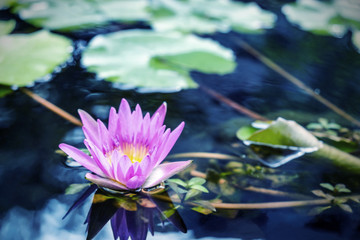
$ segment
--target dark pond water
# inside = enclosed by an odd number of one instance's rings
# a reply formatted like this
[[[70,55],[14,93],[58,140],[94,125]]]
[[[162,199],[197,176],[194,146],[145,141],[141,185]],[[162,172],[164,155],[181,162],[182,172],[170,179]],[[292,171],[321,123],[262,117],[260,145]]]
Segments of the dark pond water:
[[[360,87],[360,55],[351,47],[350,34],[341,39],[313,35],[299,30],[289,25],[279,13],[279,6],[275,2],[267,6],[280,15],[277,26],[263,35],[217,34],[210,36],[234,51],[237,57],[237,67],[233,73],[223,76],[192,73],[196,81],[272,120],[279,116],[305,124],[316,121],[320,117],[325,117],[349,128],[353,126],[241,49],[230,37],[238,37],[244,40],[299,78],[306,84],[356,118],[360,120]],[[80,129],[44,108],[19,91],[0,99],[0,239],[86,239],[84,222],[91,203],[91,198],[62,221],[62,218],[79,195],[63,195],[68,184],[85,182],[84,178],[85,170],[68,168],[63,163],[65,158],[55,153],[61,141],[82,147],[83,135]],[[52,81],[36,83],[30,90],[73,114],[80,108],[103,120],[107,120],[108,112],[111,106],[118,106],[122,98],[126,98],[132,107],[138,102],[144,111],[153,113],[164,100],[168,105],[168,113],[165,122],[172,129],[182,121],[186,121],[186,127],[171,153],[196,152],[212,152],[230,154],[246,154],[246,147],[234,148],[233,143],[239,144],[234,134],[238,128],[254,121],[219,102],[200,89],[186,90],[169,94],[141,94],[131,90],[120,90],[112,87],[110,83],[99,80],[80,66],[79,61],[81,49],[91,36],[81,33],[73,36],[75,43],[74,61],[53,75]],[[220,214],[203,215],[185,207],[178,210],[188,229],[186,235],[167,222],[162,226],[159,221],[155,220],[155,235],[148,234],[148,239],[201,239],[205,240],[222,239],[340,239],[360,239],[360,206],[352,203],[353,214],[334,208],[315,216],[306,214],[312,207],[278,209],[242,210],[231,212],[231,218]],[[344,183],[355,193],[360,191],[359,176],[336,168],[323,159],[301,157],[277,169],[290,176],[299,176],[295,184],[287,184],[278,188],[280,190],[311,195],[310,191],[319,187],[321,182]],[[280,201],[289,199],[237,190],[241,197],[241,202],[263,202]],[[208,167],[222,169],[227,162],[222,161],[214,162],[207,159],[197,159],[198,170],[205,172]],[[113,239],[112,232],[108,223],[95,239]],[[1,11],[0,16],[4,19],[15,17],[5,11]],[[18,19],[21,31],[30,27]],[[271,188],[270,183],[264,180],[259,186]],[[229,196],[224,202],[236,202],[236,197]],[[215,196],[204,194],[204,198],[209,199]]]

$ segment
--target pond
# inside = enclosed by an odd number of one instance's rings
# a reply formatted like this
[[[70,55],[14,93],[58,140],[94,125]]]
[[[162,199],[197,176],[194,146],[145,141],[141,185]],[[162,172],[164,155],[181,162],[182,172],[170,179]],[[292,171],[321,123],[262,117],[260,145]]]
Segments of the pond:
[[[121,7],[136,15],[136,20],[111,18],[100,24],[84,24],[81,28],[57,26],[60,20],[39,21],[59,14],[53,9],[41,17],[32,15],[32,11],[54,1],[20,1],[16,3],[0,4],[0,21],[14,20],[16,24],[10,35],[47,31],[66,40],[56,45],[59,50],[68,41],[72,50],[69,56],[60,51],[50,50],[44,54],[66,59],[52,67],[50,73],[21,84],[0,82],[0,89],[8,91],[0,100],[0,184],[2,193],[0,208],[0,239],[88,239],[126,239],[130,236],[134,239],[320,239],[360,239],[359,125],[356,119],[360,119],[360,54],[354,39],[358,22],[337,37],[303,28],[290,22],[283,7],[292,1],[256,1],[263,10],[277,17],[272,26],[264,26],[260,33],[245,26],[209,32],[199,32],[185,40],[180,35],[161,31],[169,25],[136,11],[129,1],[122,1]],[[107,124],[111,107],[118,109],[122,99],[126,99],[133,111],[138,103],[144,115],[148,112],[152,115],[165,101],[167,110],[164,124],[173,131],[181,122],[185,121],[185,127],[165,160],[170,162],[192,160],[190,166],[162,183],[164,188],[140,192],[126,191],[121,193],[88,184],[85,176],[89,171],[60,151],[59,144],[65,143],[81,149],[85,148],[82,128],[50,110],[31,97],[32,92],[78,118],[78,108]],[[21,76],[25,79],[34,73],[25,64],[42,62],[45,56],[23,61],[29,53],[20,47],[13,62],[4,64],[10,45],[0,48],[0,63]],[[163,76],[174,78],[164,79],[144,66],[127,71],[147,57],[151,58],[153,68],[170,70]],[[198,14],[212,20],[221,15],[210,3],[207,10]],[[73,5],[74,15],[81,15],[91,1],[84,1],[81,6]],[[168,16],[171,7],[164,5],[152,13],[157,16]],[[47,47],[46,40],[40,44],[28,47],[35,51]],[[161,5],[162,1],[139,1],[136,10],[144,4],[157,3]],[[125,42],[119,32],[132,35]],[[138,37],[145,32],[148,38],[144,43]],[[101,52],[106,44],[111,50],[110,54]],[[176,11],[186,12],[184,6],[176,5]],[[301,88],[288,78],[302,81]],[[214,26],[208,22],[199,22],[200,26]],[[168,1],[186,4],[197,1]],[[185,43],[182,49],[172,46],[171,41],[181,46]],[[264,13],[259,19],[272,18]],[[148,33],[158,27],[159,33]],[[337,25],[345,26],[343,18]],[[280,163],[275,168],[270,162]],[[118,51],[122,53],[121,57],[115,56]],[[341,111],[334,110],[329,102]],[[115,79],[114,73],[122,75]],[[219,24],[224,28],[226,21]],[[71,25],[73,21],[63,21]]]

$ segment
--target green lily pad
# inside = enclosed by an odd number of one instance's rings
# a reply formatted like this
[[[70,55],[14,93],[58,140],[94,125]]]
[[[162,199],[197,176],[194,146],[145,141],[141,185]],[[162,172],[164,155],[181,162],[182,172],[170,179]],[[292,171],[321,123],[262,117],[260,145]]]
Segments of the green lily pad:
[[[158,91],[163,92],[171,92],[189,88],[194,88],[198,86],[191,78],[189,72],[194,70],[208,73],[223,74],[232,72],[235,66],[234,57],[232,51],[223,47],[216,42],[209,39],[204,39],[191,35],[184,35],[175,32],[171,33],[160,33],[149,30],[127,30],[119,32],[105,35],[99,35],[92,39],[87,48],[83,53],[82,63],[89,71],[97,73],[99,77],[112,82],[117,86],[121,88],[135,88],[141,91],[154,92]]]
[[[217,31],[222,32],[227,32],[231,30],[248,33],[259,33],[265,31],[263,29],[272,28],[276,19],[276,15],[262,9],[255,3],[244,3],[225,0],[221,1],[207,0],[190,0],[186,1],[172,0],[156,0],[151,2],[150,8],[153,13],[153,16],[151,21],[155,30],[160,31],[165,31],[174,30],[183,32],[212,33]],[[164,12],[168,14],[158,14]]]
[[[324,35],[331,35],[335,37],[343,37],[347,31],[353,31],[353,35],[352,42],[359,52],[359,41],[358,33],[360,29],[360,1],[346,0],[323,1],[311,0],[299,0],[295,3],[291,3],[283,5],[282,11],[287,18],[292,24],[296,25],[301,29],[305,31],[309,31],[315,34]]]
[[[326,35],[332,35],[337,37],[341,37],[347,32],[347,27],[341,24],[331,22],[332,19],[337,16],[337,12],[335,8],[333,4],[334,3],[322,2],[315,0],[299,0],[295,3],[285,4],[282,9],[282,11],[290,22],[298,26],[303,30],[312,32],[317,34]]]
[[[0,84],[10,86],[20,86],[18,87],[29,85],[38,79],[45,76],[50,73],[59,65],[65,62],[70,56],[72,48],[72,44],[70,40],[66,38],[49,32],[44,30],[29,34],[15,34],[3,36],[0,37],[0,71],[1,73]]]
[[[9,20],[11,21],[0,21],[0,36],[6,35],[10,33],[14,30],[16,23],[14,20]]]
[[[60,0],[62,1],[54,0],[20,0],[14,10],[24,20],[38,27],[61,31],[70,31],[91,28],[107,24],[112,21],[144,21],[148,19],[148,14],[146,10],[147,2],[146,0]]]

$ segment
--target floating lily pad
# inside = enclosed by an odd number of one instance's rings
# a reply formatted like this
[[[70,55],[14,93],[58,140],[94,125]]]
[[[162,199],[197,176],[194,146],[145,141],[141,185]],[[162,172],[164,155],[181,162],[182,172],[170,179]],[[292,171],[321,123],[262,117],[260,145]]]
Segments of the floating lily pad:
[[[16,23],[14,20],[9,20],[11,21],[0,21],[0,36],[6,35],[12,32],[15,27]]]
[[[144,21],[148,19],[148,14],[146,10],[147,0],[59,0],[20,0],[14,11],[17,12],[22,19],[38,27],[62,31],[69,31],[90,28],[107,24],[112,21]]]
[[[316,151],[322,147],[322,143],[305,129],[293,121],[289,121],[279,118],[265,129],[259,130],[250,134],[241,134],[244,130],[239,129],[237,136],[242,139],[245,145],[248,145],[255,155],[257,160],[270,167],[278,167],[292,160],[302,156],[306,153],[310,153]],[[244,140],[244,135],[249,135],[246,140]]]
[[[356,33],[360,28],[360,1],[344,0],[325,1],[311,0],[299,0],[295,3],[291,3],[283,5],[282,11],[290,22],[305,31],[309,31],[315,34],[326,35],[331,35],[335,37],[343,37],[346,32],[350,30],[355,32],[353,40],[353,44],[357,47],[359,46],[356,37]]]
[[[165,31],[174,30],[184,32],[211,33],[218,31],[221,32],[227,32],[231,30],[248,33],[259,33],[265,31],[263,29],[272,28],[276,19],[276,15],[260,8],[256,3],[248,3],[236,2],[225,0],[221,1],[207,0],[190,0],[186,1],[170,0],[155,0],[151,2],[150,8],[153,13],[153,16],[151,21],[154,28],[158,31]]]
[[[72,44],[70,40],[64,37],[45,31],[40,31],[30,34],[15,34],[3,36],[0,37],[0,71],[1,73],[0,84],[10,86],[24,86],[29,85],[38,79],[50,73],[59,65],[65,62],[70,56],[72,48]]]
[[[304,128],[294,121],[286,120],[282,118],[279,118],[266,128],[255,132],[243,142],[253,150],[257,159],[266,165],[272,167],[276,167],[286,163],[287,162],[308,153],[314,152],[314,156],[332,160],[337,166],[345,168],[351,171],[360,171],[360,159],[356,157],[324,143],[318,139]]]
[[[105,35],[98,35],[91,41],[83,53],[82,63],[89,71],[97,73],[98,77],[116,83],[121,88],[136,88],[140,91],[152,91],[169,92],[178,91],[182,89],[198,87],[197,85],[191,78],[189,72],[194,70],[208,73],[223,74],[232,72],[235,66],[234,57],[232,51],[223,47],[216,42],[209,39],[204,39],[191,35],[183,35],[179,33],[159,33],[149,30],[127,30],[119,32]]]

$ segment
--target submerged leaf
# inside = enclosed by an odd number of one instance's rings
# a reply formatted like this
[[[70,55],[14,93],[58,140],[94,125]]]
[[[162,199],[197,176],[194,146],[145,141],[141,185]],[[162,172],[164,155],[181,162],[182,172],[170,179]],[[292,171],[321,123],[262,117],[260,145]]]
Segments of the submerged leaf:
[[[189,72],[193,70],[222,74],[229,73],[235,68],[234,57],[232,51],[223,47],[217,43],[209,39],[204,39],[191,35],[184,35],[177,33],[158,33],[148,30],[128,30],[105,35],[99,35],[92,39],[87,48],[83,54],[82,63],[89,71],[97,73],[99,77],[112,82],[117,86],[121,88],[135,88],[140,91],[153,92],[169,92],[178,91],[182,89],[198,87],[197,85],[191,78]],[[211,58],[212,62],[208,64],[207,58]],[[196,61],[192,58],[195,57]]]
[[[70,56],[72,45],[70,40],[64,37],[63,37],[44,30],[29,34],[13,34],[0,37],[0,69],[1,75],[0,84],[11,86],[25,86],[30,84],[42,77],[54,71],[57,66],[65,62]]]

